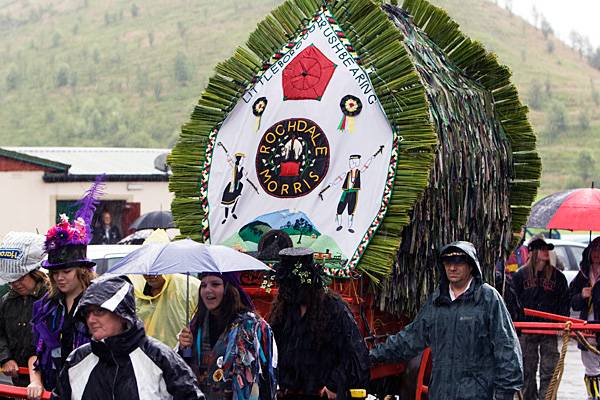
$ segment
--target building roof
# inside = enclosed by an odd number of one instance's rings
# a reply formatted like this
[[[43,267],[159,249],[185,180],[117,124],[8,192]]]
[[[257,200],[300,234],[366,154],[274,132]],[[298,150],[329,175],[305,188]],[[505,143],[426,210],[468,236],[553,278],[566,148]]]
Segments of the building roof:
[[[135,180],[139,177],[143,180],[167,180],[168,174],[165,164],[165,156],[171,149],[131,148],[97,148],[75,147],[4,147],[0,150],[6,150],[4,156],[22,157],[22,161],[68,167],[68,173],[63,167],[63,173],[47,173],[43,180],[50,181],[71,181],[86,180],[101,174],[106,174],[109,180]]]
[[[70,167],[70,165],[61,162],[57,162],[43,158],[38,157],[29,155],[21,152],[8,150],[8,148],[0,148],[0,157],[4,157],[18,161],[24,162],[30,164],[53,170],[57,172],[61,171],[66,173]]]

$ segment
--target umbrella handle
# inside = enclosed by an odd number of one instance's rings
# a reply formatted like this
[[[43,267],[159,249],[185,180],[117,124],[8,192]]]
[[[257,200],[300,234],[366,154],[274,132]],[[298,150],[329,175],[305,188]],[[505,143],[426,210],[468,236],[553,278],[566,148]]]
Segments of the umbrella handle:
[[[189,272],[187,272],[186,275],[186,324],[189,328],[190,321],[189,304],[189,283],[190,279]],[[193,354],[192,352],[192,348],[191,347],[187,347],[182,349],[182,357],[185,359],[191,359]]]

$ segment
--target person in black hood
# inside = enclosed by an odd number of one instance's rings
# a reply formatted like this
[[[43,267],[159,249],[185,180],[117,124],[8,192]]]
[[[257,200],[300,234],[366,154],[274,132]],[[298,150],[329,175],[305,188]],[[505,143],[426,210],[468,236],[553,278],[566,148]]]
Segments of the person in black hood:
[[[94,280],[81,299],[76,312],[76,318],[84,319],[92,336],[92,341],[72,352],[67,359],[59,377],[57,387],[53,394],[53,399],[79,399],[94,400],[117,399],[128,400],[163,399],[185,400],[204,399],[191,370],[175,352],[154,338],[146,336],[142,322],[136,317],[133,287],[130,281],[125,277],[108,276]]]
[[[312,249],[304,248],[287,248],[279,252],[281,262],[276,266],[275,279],[278,285],[278,293],[271,312],[270,320],[279,353],[278,378],[280,399],[292,400],[321,398],[342,400],[350,398],[349,390],[365,388],[369,380],[369,368],[368,351],[348,304],[338,295],[327,288],[327,279],[321,266],[314,262]]]
[[[580,271],[571,283],[569,289],[571,301],[571,305],[574,310],[580,312],[579,318],[588,321],[600,321],[600,237],[596,237],[584,250],[580,264]],[[585,371],[584,382],[591,399],[600,399],[600,357],[582,346],[578,345],[581,351],[581,356]],[[591,344],[595,345],[597,349],[600,349],[600,333],[596,333],[595,338],[588,339]]]
[[[530,240],[528,245],[529,257],[527,263],[513,275],[512,284],[519,303],[522,307],[560,315],[569,316],[569,298],[567,281],[563,273],[552,264],[549,251],[555,247],[551,244],[546,242],[542,236],[535,236]],[[558,348],[558,336],[544,335],[520,334],[520,342],[523,353],[524,371],[524,398],[533,400],[544,399],[559,357]],[[548,322],[538,318],[526,317],[523,313],[519,313],[522,321],[533,322],[537,321]],[[536,379],[539,364],[540,379],[539,392]]]
[[[491,286],[483,282],[479,264],[474,246],[470,242],[456,241],[442,248],[439,265],[440,271],[440,283],[412,323],[403,330],[372,349],[370,353],[371,363],[394,362],[411,359],[427,347],[431,347],[432,369],[429,393],[429,400],[512,400],[515,393],[522,387],[523,375],[521,351],[511,319],[499,293]]]

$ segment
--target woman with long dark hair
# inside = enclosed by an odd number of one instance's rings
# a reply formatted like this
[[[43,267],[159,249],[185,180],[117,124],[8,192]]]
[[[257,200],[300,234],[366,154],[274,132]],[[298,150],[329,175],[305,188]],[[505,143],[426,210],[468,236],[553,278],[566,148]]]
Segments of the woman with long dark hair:
[[[347,399],[349,389],[365,389],[369,379],[369,361],[367,348],[349,308],[340,296],[325,287],[326,279],[321,267],[314,263],[312,249],[290,248],[280,251],[281,262],[276,269],[275,279],[278,285],[278,294],[271,313],[270,320],[279,350],[278,381],[282,397],[288,399],[307,399],[325,397],[332,399]]]
[[[549,252],[554,249],[554,245],[545,241],[543,237],[537,236],[531,239],[528,244],[529,258],[526,264],[513,275],[512,282],[515,294],[521,307],[567,316],[569,315],[570,302],[567,281],[564,275],[556,266]],[[530,399],[544,398],[552,377],[552,375],[559,358],[557,336],[522,334],[519,338],[523,355],[524,381],[523,393],[525,398]],[[532,322],[547,322],[534,317],[522,316],[522,320]],[[537,384],[537,378],[538,365],[540,377],[539,391]]]
[[[238,273],[208,273],[202,275],[199,294],[200,300],[189,327],[183,328],[179,335],[179,352],[184,356],[196,375],[201,389],[208,400],[217,400],[274,399],[276,392],[275,370],[277,357],[277,352],[269,325],[255,313],[251,300],[241,287]],[[185,357],[185,348],[192,349],[192,357]]]

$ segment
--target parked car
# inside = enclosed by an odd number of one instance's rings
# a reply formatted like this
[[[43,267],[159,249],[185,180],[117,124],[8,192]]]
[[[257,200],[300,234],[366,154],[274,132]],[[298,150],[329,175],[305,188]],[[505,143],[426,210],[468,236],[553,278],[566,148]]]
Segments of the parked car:
[[[127,255],[141,246],[142,245],[89,245],[87,251],[87,256],[96,263],[96,271],[98,275],[105,273],[111,266]]]

